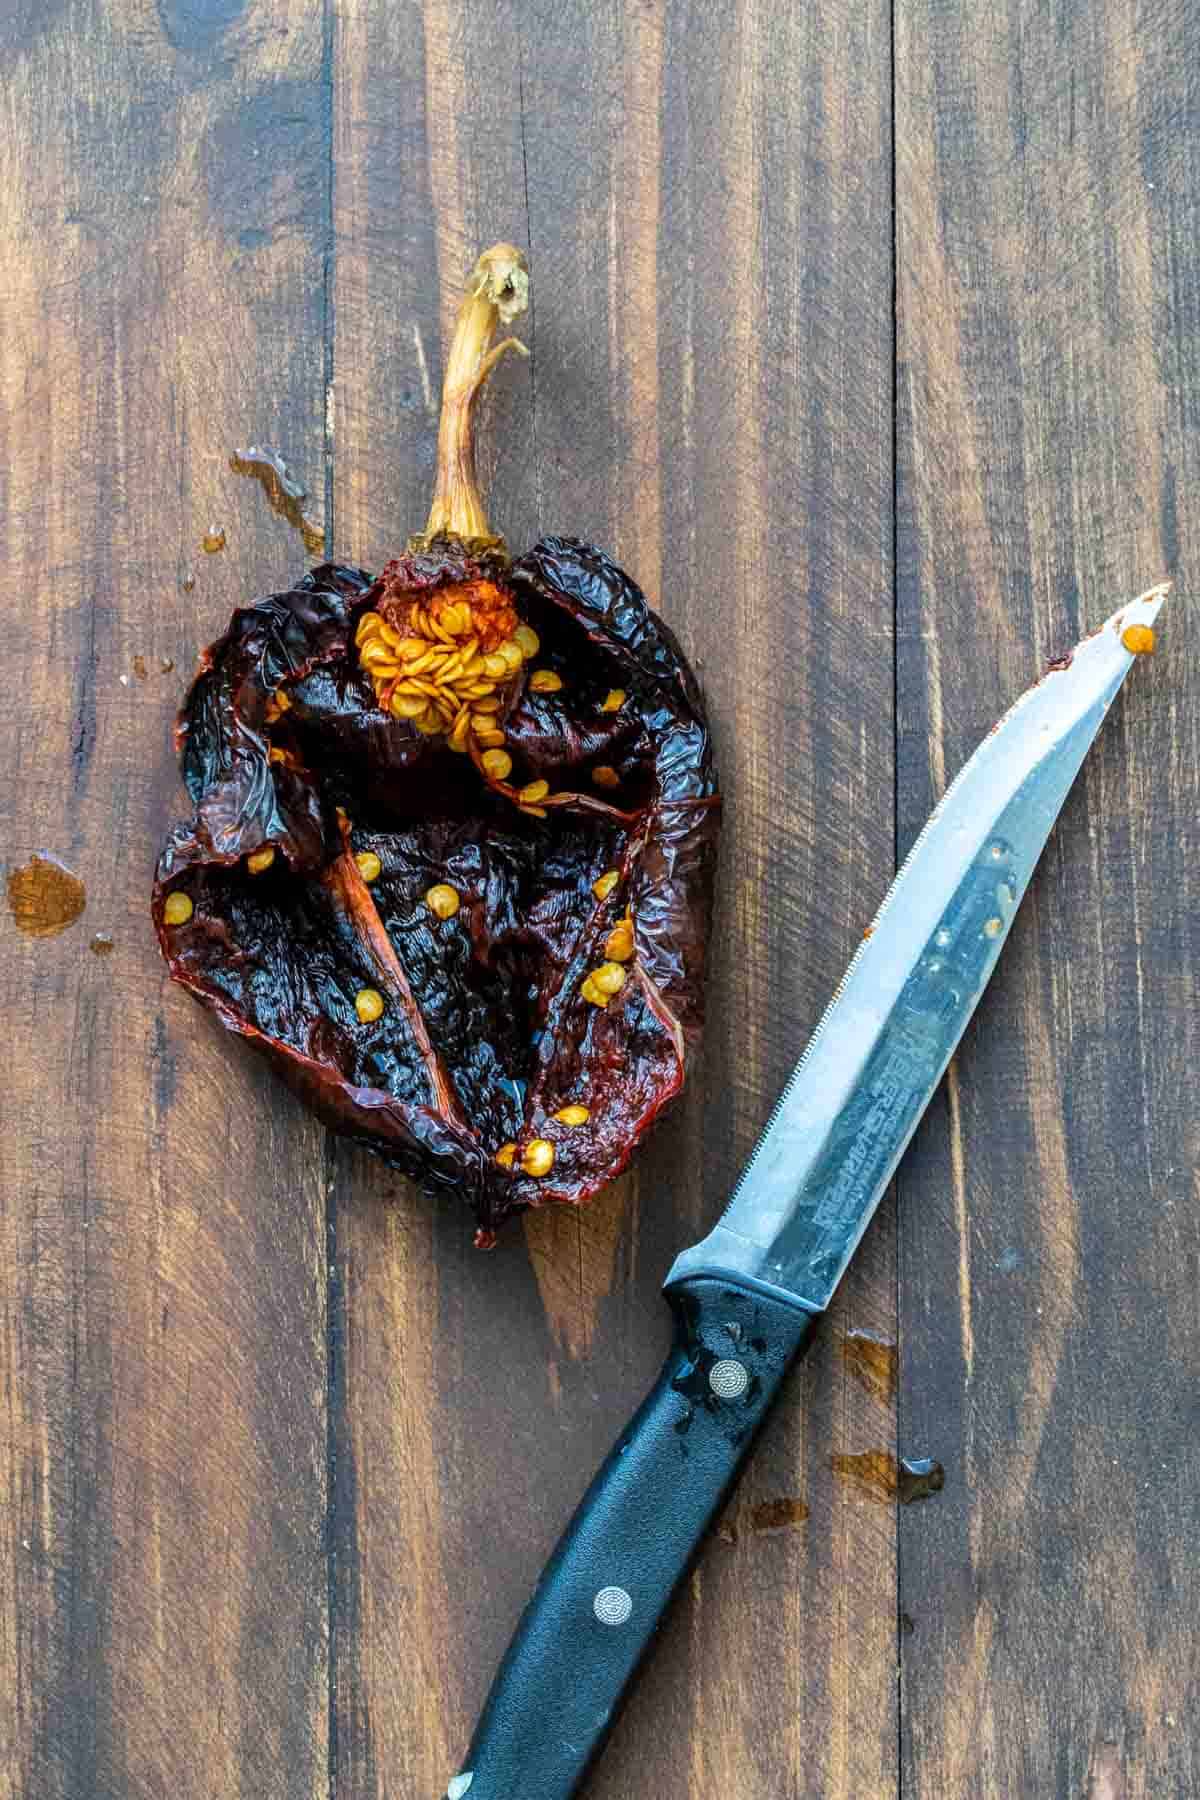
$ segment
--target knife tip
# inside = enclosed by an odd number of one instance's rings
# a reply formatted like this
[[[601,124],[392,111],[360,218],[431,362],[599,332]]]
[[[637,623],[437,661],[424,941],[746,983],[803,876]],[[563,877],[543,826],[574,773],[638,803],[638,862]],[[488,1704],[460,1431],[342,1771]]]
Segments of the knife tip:
[[[1113,628],[1123,638],[1131,628],[1148,628],[1152,626],[1171,589],[1171,582],[1163,581],[1152,587],[1113,614]]]

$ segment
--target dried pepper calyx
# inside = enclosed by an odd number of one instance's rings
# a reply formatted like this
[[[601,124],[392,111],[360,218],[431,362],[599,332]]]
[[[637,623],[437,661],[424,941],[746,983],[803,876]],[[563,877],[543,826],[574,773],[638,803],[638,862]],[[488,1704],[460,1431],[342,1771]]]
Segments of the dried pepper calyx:
[[[719,807],[702,699],[678,645],[635,586],[601,551],[568,537],[547,537],[515,562],[489,526],[474,474],[473,407],[483,382],[512,341],[490,342],[525,306],[528,279],[520,252],[498,245],[475,266],[448,360],[434,501],[427,526],[379,576],[326,563],[290,589],[240,609],[205,655],[180,717],[179,741],[194,814],[170,835],[159,862],[153,911],[170,973],[261,1052],[324,1118],[435,1191],[459,1190],[474,1207],[482,1244],[504,1218],[532,1204],[585,1201],[616,1173],[682,1082],[701,1030],[704,962]]]

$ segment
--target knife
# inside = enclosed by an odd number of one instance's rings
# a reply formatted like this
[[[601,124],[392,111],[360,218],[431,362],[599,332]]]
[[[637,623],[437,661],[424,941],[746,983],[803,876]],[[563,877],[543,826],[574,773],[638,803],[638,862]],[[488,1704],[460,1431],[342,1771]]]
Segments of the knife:
[[[1084,757],[1139,650],[1153,647],[1151,627],[1168,589],[1163,584],[1123,607],[1022,696],[966,763],[919,836],[790,1079],[718,1223],[703,1240],[680,1253],[663,1285],[676,1322],[674,1343],[659,1379],[601,1467],[546,1567],[498,1671],[462,1769],[448,1784],[449,1800],[570,1800],[604,1741],[619,1701],[795,1358],[804,1353],[990,978],[1030,876]]]

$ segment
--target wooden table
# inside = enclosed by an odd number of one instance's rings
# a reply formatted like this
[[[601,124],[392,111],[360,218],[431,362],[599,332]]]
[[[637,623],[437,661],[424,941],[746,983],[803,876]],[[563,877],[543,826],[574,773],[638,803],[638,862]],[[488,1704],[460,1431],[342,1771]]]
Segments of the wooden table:
[[[470,0],[7,0],[0,158],[4,560],[3,849],[10,868],[44,845],[84,876],[88,910],[60,937],[5,935],[0,1518],[0,1793],[8,1800],[429,1800],[443,1792],[518,1611],[582,1485],[659,1363],[668,1329],[656,1288],[675,1249],[711,1219],[895,867],[947,778],[1048,657],[1164,572],[1177,580],[1158,660],[1130,681],[1066,809],[986,1001],[834,1308],[820,1350],[792,1380],[724,1527],[707,1547],[588,1792],[591,1800],[1194,1796],[1200,1793],[1197,1090],[1200,480],[1200,3],[789,4],[784,0]],[[305,550],[228,458],[249,440],[277,445],[308,481],[334,553],[375,568],[425,517],[447,322],[476,249],[503,235],[531,248],[531,363],[502,368],[485,425],[493,515],[517,547],[557,528],[606,544],[660,603],[706,680],[728,799],[705,1064],[632,1176],[583,1216],[544,1216],[475,1254],[467,1221],[333,1140],[163,975],[146,912],[155,847],[181,803],[168,736],[185,673],[236,604],[295,575]],[[897,1508],[880,1473],[896,1452],[946,1465],[939,1497]],[[897,1390],[883,1354],[864,1368],[859,1333],[899,1344]]]

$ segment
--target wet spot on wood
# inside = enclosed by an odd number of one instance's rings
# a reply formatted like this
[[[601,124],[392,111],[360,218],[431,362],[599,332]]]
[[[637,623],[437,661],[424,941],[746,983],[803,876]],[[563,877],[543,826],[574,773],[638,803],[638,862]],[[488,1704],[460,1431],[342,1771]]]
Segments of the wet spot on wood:
[[[83,911],[86,903],[86,891],[83,881],[55,858],[45,853],[37,853],[23,866],[13,870],[8,877],[8,899],[14,920],[20,930],[30,936],[45,937],[56,935],[72,924]]]
[[[898,1501],[907,1505],[939,1493],[944,1485],[944,1468],[932,1459],[896,1459],[889,1450],[871,1450],[858,1453],[833,1453],[829,1463],[834,1473],[872,1498],[884,1502]]]
[[[896,1497],[898,1482],[898,1465],[891,1453],[882,1449],[856,1453],[833,1453],[829,1463],[834,1474],[873,1498],[883,1501],[891,1501]]]
[[[145,681],[148,676],[148,670],[145,657],[139,654],[134,656],[132,664],[134,674],[139,679]]]
[[[757,1503],[748,1507],[735,1504],[724,1513],[715,1528],[714,1535],[719,1542],[735,1546],[744,1535],[763,1536],[776,1535],[796,1529],[809,1518],[809,1508],[803,1500],[793,1497],[780,1497]]]
[[[310,555],[320,555],[324,549],[324,527],[307,516],[303,504],[308,498],[308,491],[292,473],[283,456],[274,448],[252,445],[245,449],[235,451],[230,458],[230,467],[234,473],[256,479],[262,487],[272,510],[282,517],[300,534],[306,550]]]
[[[809,1518],[809,1508],[800,1498],[782,1497],[754,1504],[749,1513],[749,1528],[753,1533],[761,1535],[775,1534],[796,1528]]]
[[[201,541],[203,550],[210,555],[223,551],[227,545],[227,538],[224,529],[216,525],[211,525],[205,533]]]
[[[898,1496],[900,1503],[907,1505],[930,1497],[940,1492],[944,1488],[945,1476],[943,1465],[933,1459],[901,1459],[899,1467]]]
[[[89,943],[89,948],[93,954],[99,957],[106,957],[111,954],[115,947],[115,942],[111,933],[102,931],[94,934]]]
[[[894,1342],[865,1331],[848,1331],[841,1338],[842,1356],[849,1371],[866,1391],[885,1402],[890,1402],[896,1394],[898,1357],[897,1348]]]

